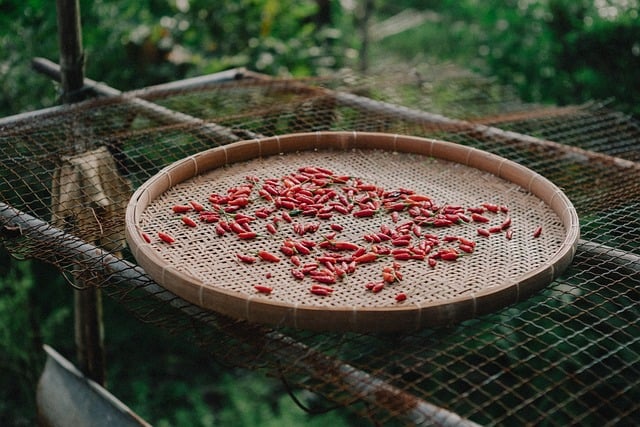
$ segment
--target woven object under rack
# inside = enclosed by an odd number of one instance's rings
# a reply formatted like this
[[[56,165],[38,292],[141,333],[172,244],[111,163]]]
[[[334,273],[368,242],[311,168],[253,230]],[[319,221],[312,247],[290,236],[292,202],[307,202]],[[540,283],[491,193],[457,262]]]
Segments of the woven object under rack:
[[[42,259],[61,267],[90,272],[96,285],[146,321],[194,336],[201,346],[223,362],[281,376],[292,386],[316,391],[330,400],[381,423],[431,421],[435,423],[463,422],[458,416],[485,425],[528,424],[635,424],[640,418],[640,252],[640,129],[637,121],[598,105],[547,108],[519,103],[506,92],[484,91],[485,82],[470,75],[450,74],[447,68],[422,74],[420,79],[361,79],[354,77],[321,81],[272,80],[246,73],[241,78],[223,82],[200,80],[149,89],[48,110],[0,121],[2,175],[0,190],[5,246],[13,253]],[[580,218],[581,239],[572,265],[546,288],[523,302],[460,324],[400,334],[324,333],[251,325],[197,309],[154,284],[135,263],[125,248],[122,259],[113,255],[122,249],[122,199],[130,197],[128,183],[135,189],[168,164],[201,151],[235,141],[298,132],[342,130],[393,133],[441,139],[490,152],[534,170],[558,186],[573,203]],[[127,183],[98,192],[86,192],[93,177],[81,166],[72,167],[79,154],[94,153],[85,161],[101,161],[105,146],[113,161],[110,171],[126,178]],[[74,171],[73,188],[83,196],[84,204],[62,212],[52,205],[52,183],[64,168]],[[444,86],[460,97],[436,104],[432,91]],[[55,211],[60,213],[55,228],[48,224]],[[90,210],[80,222],[76,207]]]

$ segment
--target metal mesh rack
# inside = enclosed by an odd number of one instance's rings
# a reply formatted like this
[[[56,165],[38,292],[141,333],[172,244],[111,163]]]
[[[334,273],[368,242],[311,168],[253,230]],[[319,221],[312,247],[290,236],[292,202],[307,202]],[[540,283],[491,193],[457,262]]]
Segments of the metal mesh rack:
[[[640,216],[640,123],[598,103],[560,108],[523,104],[508,90],[496,90],[496,84],[453,68],[435,66],[419,74],[396,72],[368,78],[351,75],[316,80],[273,79],[241,69],[122,94],[95,82],[93,90],[106,96],[72,105],[0,119],[0,213],[3,245],[13,254],[43,260],[75,275],[119,302],[143,320],[189,337],[220,361],[283,378],[291,386],[311,390],[356,413],[384,424],[485,425],[564,425],[573,424],[632,425],[640,421]],[[330,130],[376,131],[437,138],[486,150],[526,166],[558,185],[573,203],[580,217],[581,239],[572,266],[547,288],[522,302],[491,314],[450,326],[401,334],[323,333],[248,324],[205,311],[186,302],[155,284],[135,262],[123,243],[124,216],[122,210],[132,191],[168,163],[208,148],[240,140],[288,133]],[[95,178],[89,170],[99,167],[112,177],[96,191]]]

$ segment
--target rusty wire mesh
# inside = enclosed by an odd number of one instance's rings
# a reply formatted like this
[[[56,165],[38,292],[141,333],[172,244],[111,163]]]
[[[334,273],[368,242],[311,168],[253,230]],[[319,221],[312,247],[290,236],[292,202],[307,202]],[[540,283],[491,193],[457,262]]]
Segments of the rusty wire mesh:
[[[454,414],[484,425],[630,425],[640,421],[640,178],[640,123],[598,104],[559,108],[523,104],[509,91],[470,74],[446,67],[416,74],[400,73],[365,79],[350,74],[323,81],[270,80],[247,73],[238,80],[151,88],[112,98],[102,98],[0,122],[0,194],[4,244],[13,254],[41,259],[87,278],[146,322],[189,337],[222,362],[281,377],[292,387],[312,390],[366,418],[374,419],[383,424],[429,422],[437,424],[462,422]],[[318,130],[350,130],[388,132],[438,138],[488,151],[527,166],[557,184],[572,201],[580,216],[581,240],[573,265],[547,288],[517,305],[456,325],[404,334],[321,333],[250,325],[198,309],[156,286],[138,266],[121,242],[124,216],[107,214],[100,203],[89,204],[90,219],[80,222],[71,211],[54,229],[51,225],[54,172],[77,153],[107,147],[115,162],[113,167],[136,188],[166,164],[210,147],[252,137]],[[428,404],[452,411],[443,415]],[[168,110],[179,111],[181,116],[166,115]],[[124,196],[110,193],[108,199]]]

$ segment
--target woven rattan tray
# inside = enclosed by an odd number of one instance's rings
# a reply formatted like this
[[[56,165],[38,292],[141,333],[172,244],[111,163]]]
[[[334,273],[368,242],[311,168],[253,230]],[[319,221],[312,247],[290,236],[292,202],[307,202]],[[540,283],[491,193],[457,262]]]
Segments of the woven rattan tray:
[[[324,132],[288,135],[240,142],[207,150],[170,165],[139,187],[130,201],[126,215],[127,240],[136,260],[160,285],[198,306],[239,319],[274,325],[316,330],[382,332],[409,330],[452,323],[494,311],[525,298],[549,284],[571,263],[579,236],[578,216],[565,194],[551,182],[527,168],[487,152],[452,143],[400,135],[369,133]],[[333,270],[338,266],[335,283],[321,283],[334,291],[324,296],[310,292],[317,281],[309,274],[315,263],[318,269]],[[335,249],[335,241],[354,243],[378,254],[374,261],[353,263],[353,251]],[[258,236],[241,240],[233,230],[218,235],[219,230],[243,215],[250,217],[248,226]],[[392,255],[403,251],[396,241],[380,241],[380,231],[410,234],[411,259]],[[193,200],[214,214],[205,222],[196,209],[176,213],[173,206],[189,206]],[[245,206],[232,208],[225,196],[236,196],[251,187]],[[443,218],[446,212],[462,213],[454,224],[434,226],[434,218]],[[470,220],[473,211],[484,208],[488,224]],[[406,198],[412,194],[430,197],[431,216],[426,214],[419,197]],[[270,262],[255,255],[262,250],[279,256],[280,262]],[[460,250],[464,238],[474,242],[472,254]],[[453,247],[459,255],[455,260],[443,260],[443,253]],[[356,210],[374,209],[372,216],[355,217]],[[254,263],[239,261],[238,254],[258,258]],[[292,243],[305,243],[310,253],[300,252]],[[158,236],[161,231],[176,240],[169,244]],[[271,293],[257,292],[255,285],[270,287]],[[296,259],[284,252],[283,246],[293,247]],[[488,237],[478,234],[478,229],[494,229]],[[184,216],[195,220],[195,227],[183,223]],[[267,185],[278,190],[276,196],[264,191]],[[336,263],[327,263],[322,256],[338,258]],[[293,208],[288,202],[294,195],[299,198]],[[393,206],[393,201],[405,202],[406,208]],[[341,203],[349,207],[349,212],[335,206]],[[313,196],[314,204],[300,195]],[[320,169],[314,181],[308,177]],[[300,177],[305,166],[310,173]],[[373,292],[375,283],[384,283]]]

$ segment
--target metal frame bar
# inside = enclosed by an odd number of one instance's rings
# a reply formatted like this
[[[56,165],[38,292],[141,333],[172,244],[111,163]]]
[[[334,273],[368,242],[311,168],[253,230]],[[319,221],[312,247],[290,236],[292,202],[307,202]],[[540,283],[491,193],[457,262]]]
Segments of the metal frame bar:
[[[236,136],[230,129],[205,120],[199,119],[184,113],[178,112],[140,98],[131,93],[123,92],[104,84],[85,78],[85,86],[92,89],[96,94],[104,96],[121,97],[126,103],[142,113],[158,120],[164,123],[186,125],[192,125],[195,132],[213,139],[223,139],[227,141],[237,141],[241,138]],[[37,58],[33,60],[35,69],[41,72],[56,80],[60,79],[60,69],[57,64],[43,58]],[[225,73],[220,79],[230,79],[229,73]]]

